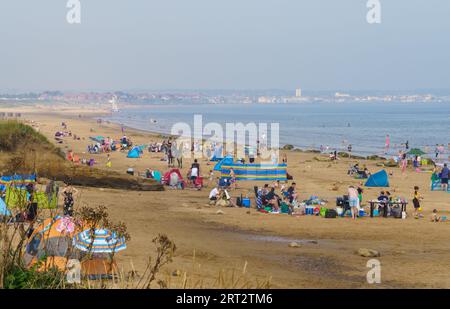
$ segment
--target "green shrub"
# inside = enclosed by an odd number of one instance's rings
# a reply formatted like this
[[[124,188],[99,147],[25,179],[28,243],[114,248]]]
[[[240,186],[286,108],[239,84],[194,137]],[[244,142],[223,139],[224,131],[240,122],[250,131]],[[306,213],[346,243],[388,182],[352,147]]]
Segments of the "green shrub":
[[[37,132],[31,127],[27,125],[20,123],[16,121],[0,121],[0,150],[5,151],[16,151],[19,146],[23,145],[38,144],[54,148],[45,136]]]

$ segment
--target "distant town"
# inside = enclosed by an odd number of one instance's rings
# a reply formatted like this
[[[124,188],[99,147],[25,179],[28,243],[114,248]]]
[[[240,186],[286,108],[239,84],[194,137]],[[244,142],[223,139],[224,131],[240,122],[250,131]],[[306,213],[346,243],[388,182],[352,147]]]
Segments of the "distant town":
[[[112,92],[72,92],[48,91],[36,93],[0,94],[0,103],[28,103],[77,103],[81,104],[92,103],[107,103],[112,101],[130,104],[205,104],[282,104],[312,102],[402,102],[408,103],[415,102],[450,102],[450,94],[429,94],[425,93],[415,94],[358,94],[342,92],[326,93],[312,93],[306,94],[299,88],[291,91],[274,90],[272,91],[234,91],[230,90],[218,91],[195,91],[127,92],[120,91]]]

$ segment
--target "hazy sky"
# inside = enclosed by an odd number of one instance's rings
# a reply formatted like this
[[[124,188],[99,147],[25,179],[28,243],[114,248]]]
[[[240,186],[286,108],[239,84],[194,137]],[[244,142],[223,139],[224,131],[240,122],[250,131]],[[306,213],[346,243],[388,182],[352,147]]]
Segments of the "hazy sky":
[[[367,0],[81,0],[81,25],[71,25],[66,22],[67,0],[0,0],[0,91],[27,90],[123,90],[146,89],[290,89],[301,87],[305,90],[341,89],[346,90],[396,90],[426,88],[450,88],[450,0],[382,0],[382,23],[374,26],[366,22]]]

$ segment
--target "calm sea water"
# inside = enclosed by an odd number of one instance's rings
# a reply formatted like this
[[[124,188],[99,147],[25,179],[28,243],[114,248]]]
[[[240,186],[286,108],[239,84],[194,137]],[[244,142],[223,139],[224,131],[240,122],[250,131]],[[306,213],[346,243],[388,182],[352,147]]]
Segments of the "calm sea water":
[[[170,133],[173,123],[184,122],[193,125],[194,114],[202,115],[204,124],[208,122],[217,122],[223,124],[227,122],[258,123],[279,123],[280,129],[280,145],[291,144],[297,147],[318,149],[321,145],[330,147],[330,149],[346,150],[348,144],[352,144],[352,152],[360,154],[383,154],[386,136],[390,134],[391,144],[390,154],[395,154],[400,149],[404,148],[401,144],[409,141],[410,148],[418,147],[430,153],[434,153],[436,144],[444,144],[447,153],[447,146],[450,141],[450,102],[445,103],[311,103],[293,104],[203,105],[149,105],[144,108],[122,109],[107,119],[128,126],[155,132]],[[157,123],[150,121],[155,119]]]

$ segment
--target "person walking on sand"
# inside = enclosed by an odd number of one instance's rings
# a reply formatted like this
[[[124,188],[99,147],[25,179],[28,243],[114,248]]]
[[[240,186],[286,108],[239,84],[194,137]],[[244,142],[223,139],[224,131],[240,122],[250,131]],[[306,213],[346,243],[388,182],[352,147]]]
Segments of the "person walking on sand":
[[[349,186],[348,191],[349,201],[349,205],[351,209],[351,211],[352,219],[356,219],[357,217],[358,208],[359,204],[358,191],[353,187],[355,186]]]

